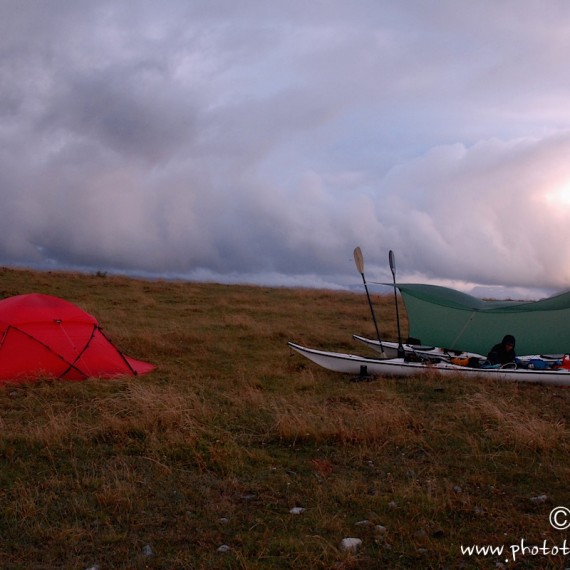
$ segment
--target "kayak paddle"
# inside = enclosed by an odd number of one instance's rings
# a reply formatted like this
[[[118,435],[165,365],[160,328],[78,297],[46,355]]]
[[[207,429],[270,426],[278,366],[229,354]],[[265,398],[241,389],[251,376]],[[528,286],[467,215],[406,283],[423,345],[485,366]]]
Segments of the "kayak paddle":
[[[399,314],[397,293],[396,284],[396,271],[395,258],[394,254],[391,249],[389,252],[389,263],[393,278],[394,291],[396,310],[397,323],[398,335],[398,358],[404,358],[405,354],[404,348],[401,340],[400,323]]]
[[[360,247],[356,247],[354,250],[354,258],[357,270],[359,271],[362,277],[363,282],[368,300],[375,328],[381,351],[381,356],[386,359],[386,355],[384,351],[377,322],[368,289],[364,273],[364,262],[362,253]]]

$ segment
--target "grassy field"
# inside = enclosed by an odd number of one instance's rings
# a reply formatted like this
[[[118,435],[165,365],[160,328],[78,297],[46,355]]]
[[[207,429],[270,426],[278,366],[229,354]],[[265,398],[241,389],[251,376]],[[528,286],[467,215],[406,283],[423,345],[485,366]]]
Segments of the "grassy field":
[[[552,528],[548,514],[557,506],[570,507],[570,435],[568,425],[570,392],[563,388],[463,380],[421,379],[360,382],[320,369],[287,349],[288,339],[318,348],[365,352],[350,339],[353,333],[374,336],[365,294],[223,285],[141,281],[115,277],[2,269],[0,273],[0,298],[32,291],[60,296],[97,316],[107,335],[128,355],[157,364],[156,372],[134,379],[92,380],[76,383],[47,380],[28,385],[8,384],[0,387],[0,569],[247,569],[568,568],[570,557],[561,554],[568,532]],[[393,340],[397,335],[392,297],[374,297],[382,331]],[[503,553],[469,555],[461,549],[476,545],[503,548]],[[341,540],[350,537],[363,541],[355,552],[341,549]]]

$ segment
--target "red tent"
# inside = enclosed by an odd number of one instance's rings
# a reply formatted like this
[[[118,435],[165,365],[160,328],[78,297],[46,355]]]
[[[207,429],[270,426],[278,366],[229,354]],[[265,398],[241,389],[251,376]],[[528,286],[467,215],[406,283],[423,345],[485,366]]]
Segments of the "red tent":
[[[155,369],[153,365],[132,359],[122,354],[103,333],[96,319],[73,304],[58,298],[41,294],[28,294],[11,297],[0,301],[0,381],[6,380],[31,379],[46,376],[72,380],[83,380],[89,377],[108,377],[143,374]]]

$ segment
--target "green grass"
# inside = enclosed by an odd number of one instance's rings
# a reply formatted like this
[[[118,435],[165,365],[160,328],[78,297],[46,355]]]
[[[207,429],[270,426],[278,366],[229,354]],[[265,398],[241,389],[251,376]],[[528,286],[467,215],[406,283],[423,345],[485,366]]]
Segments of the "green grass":
[[[0,270],[0,295],[40,292],[60,296],[95,315],[110,338],[128,355],[157,364],[156,372],[135,379],[97,380],[76,383],[48,380],[26,385],[8,384],[0,388],[0,569],[107,568],[139,569],[236,568],[246,569],[493,568],[509,556],[462,556],[460,545],[511,545],[516,543],[562,545],[567,532],[552,529],[547,516],[554,506],[570,506],[570,441],[568,425],[570,392],[564,388],[454,379],[380,379],[362,384],[319,368],[287,349],[288,339],[319,348],[367,352],[351,340],[351,334],[375,335],[364,294],[240,286],[143,281],[109,276]],[[390,339],[397,337],[393,297],[374,297],[382,330]],[[506,568],[567,568],[570,564],[562,556],[524,556]],[[360,537],[363,546],[354,553],[342,552],[339,544],[344,537]],[[294,506],[306,509],[300,516],[289,513]],[[231,548],[226,554],[217,551],[223,543]],[[542,503],[530,500],[543,494],[548,498]]]

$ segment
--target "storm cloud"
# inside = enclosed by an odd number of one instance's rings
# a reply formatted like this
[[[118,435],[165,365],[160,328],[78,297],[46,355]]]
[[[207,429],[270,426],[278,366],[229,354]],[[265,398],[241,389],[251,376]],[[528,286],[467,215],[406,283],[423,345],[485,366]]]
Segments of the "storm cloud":
[[[570,256],[563,245],[570,242],[570,80],[565,59],[570,47],[570,7],[563,1],[549,3],[548,11],[533,1],[460,3],[448,0],[429,6],[423,2],[355,1],[269,3],[259,0],[206,2],[181,0],[117,2],[7,0],[0,5],[0,263],[40,267],[78,268],[210,280],[335,287],[359,284],[351,254],[357,244],[364,250],[368,275],[379,281],[391,278],[386,260],[389,248],[396,252],[400,279],[444,283],[463,288],[502,286],[511,290],[558,290],[570,287]]]

